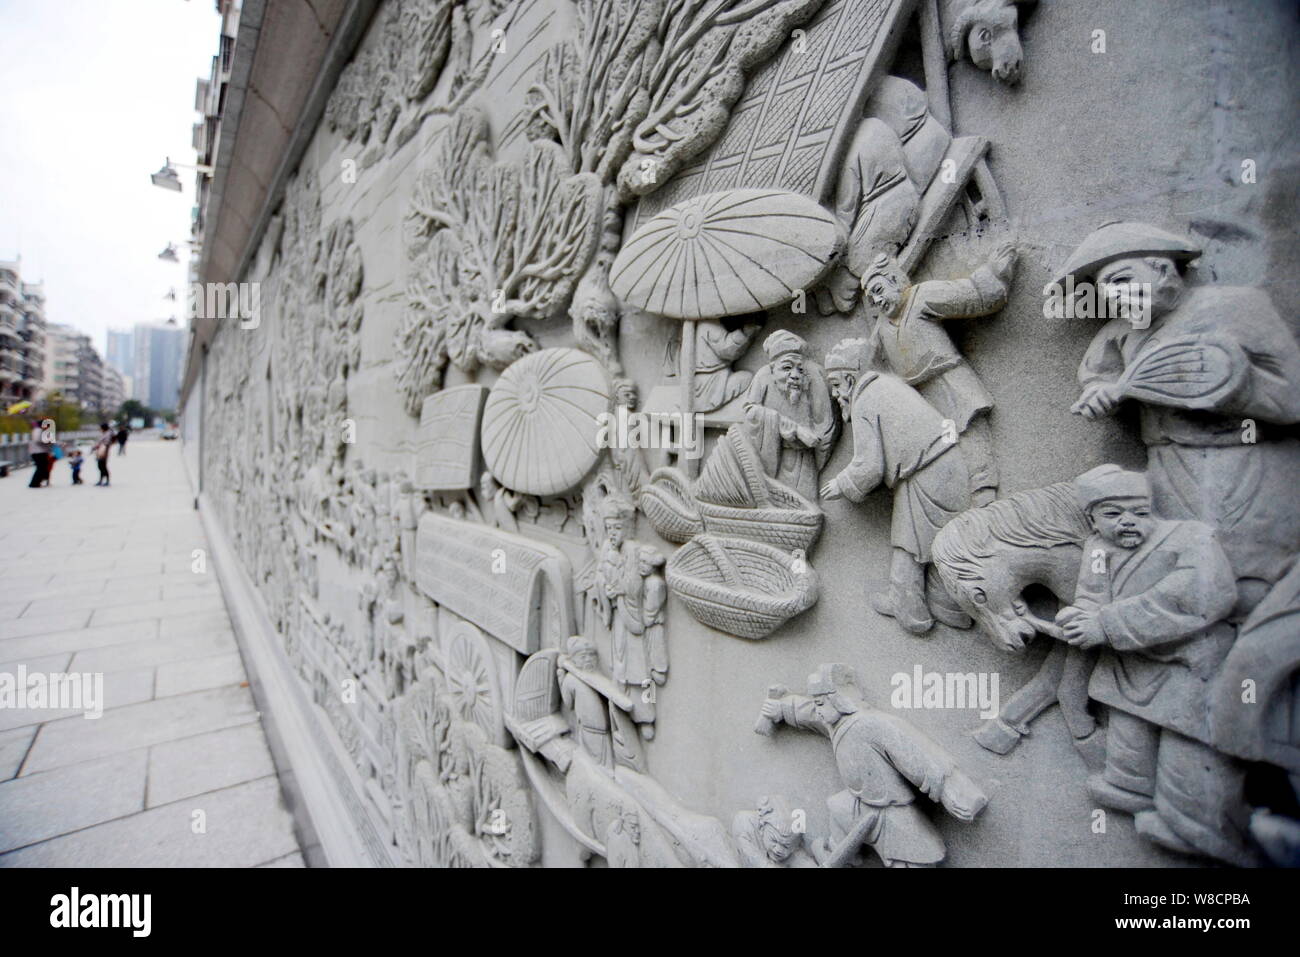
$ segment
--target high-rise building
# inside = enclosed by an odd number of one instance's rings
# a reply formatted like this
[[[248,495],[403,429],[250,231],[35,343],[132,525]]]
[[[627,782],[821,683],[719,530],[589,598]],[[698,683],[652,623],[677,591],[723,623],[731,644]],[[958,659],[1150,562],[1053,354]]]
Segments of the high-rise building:
[[[176,409],[185,344],[185,330],[175,326],[142,323],[134,326],[134,385],[133,396],[152,409],[159,411]]]
[[[132,330],[108,330],[106,342],[105,362],[124,376],[131,376],[134,371],[134,342]]]
[[[0,261],[0,403],[6,406],[18,401],[39,399],[43,389],[45,352],[44,293],[42,283],[22,283],[18,261]]]

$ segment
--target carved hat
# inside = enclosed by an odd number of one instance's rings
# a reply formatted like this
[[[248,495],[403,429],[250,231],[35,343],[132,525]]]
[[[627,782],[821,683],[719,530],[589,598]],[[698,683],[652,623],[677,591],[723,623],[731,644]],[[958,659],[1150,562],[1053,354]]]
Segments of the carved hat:
[[[780,329],[769,335],[762,346],[770,362],[782,355],[793,352],[803,355],[806,344],[805,340],[788,330]]]
[[[1098,503],[1107,500],[1130,498],[1151,498],[1151,491],[1149,481],[1144,473],[1125,470],[1114,464],[1105,464],[1090,470],[1077,477],[1074,481],[1077,503],[1085,512]]]
[[[858,338],[842,340],[833,347],[826,357],[825,368],[826,372],[845,371],[857,373],[861,371],[863,366],[862,362],[867,346],[867,340]]]
[[[1135,222],[1110,222],[1098,227],[1079,245],[1054,277],[1053,282],[1063,285],[1072,275],[1076,282],[1090,278],[1099,268],[1117,259],[1138,256],[1165,256],[1184,262],[1197,258],[1202,254],[1201,248],[1186,238],[1145,223]]]

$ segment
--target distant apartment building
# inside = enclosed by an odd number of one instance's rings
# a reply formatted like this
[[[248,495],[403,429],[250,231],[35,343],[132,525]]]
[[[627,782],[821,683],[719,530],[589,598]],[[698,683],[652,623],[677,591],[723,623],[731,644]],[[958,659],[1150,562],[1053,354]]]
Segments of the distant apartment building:
[[[89,335],[67,324],[49,324],[46,331],[47,339],[45,362],[45,388],[47,396],[57,392],[65,401],[74,402],[87,411],[95,413],[115,411],[121,402],[114,404],[106,390],[105,366],[98,352],[93,346]]]
[[[185,329],[170,325],[137,324],[133,331],[134,363],[134,383],[133,396],[155,411],[176,410],[185,345]]]
[[[101,407],[103,412],[108,415],[116,414],[128,397],[126,377],[117,369],[110,365],[105,365],[103,369],[103,402]]]
[[[21,280],[20,263],[16,261],[0,261],[0,404],[5,407],[22,400],[37,401],[44,389],[45,337],[44,291],[41,283],[26,283]]]

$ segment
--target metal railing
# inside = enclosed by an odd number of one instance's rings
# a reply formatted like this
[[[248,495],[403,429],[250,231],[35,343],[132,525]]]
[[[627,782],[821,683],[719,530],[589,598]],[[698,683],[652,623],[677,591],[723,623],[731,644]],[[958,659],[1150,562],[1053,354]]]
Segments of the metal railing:
[[[11,434],[0,434],[0,464],[12,469],[22,468],[31,464],[31,456],[29,451],[30,433],[13,433]],[[96,441],[100,434],[99,429],[82,429],[75,431],[58,433],[57,439],[60,444],[72,442]]]

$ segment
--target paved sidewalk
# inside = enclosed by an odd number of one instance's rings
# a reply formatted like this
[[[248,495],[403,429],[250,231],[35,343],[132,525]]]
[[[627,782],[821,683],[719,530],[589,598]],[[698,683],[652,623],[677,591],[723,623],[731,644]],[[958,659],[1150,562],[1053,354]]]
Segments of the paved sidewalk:
[[[0,673],[103,673],[103,716],[92,720],[75,710],[17,710],[0,705],[0,866],[303,866],[214,571],[195,572],[193,550],[207,547],[177,443],[133,437],[124,456],[112,453],[112,488],[95,488],[96,466],[89,458],[81,471],[85,486],[71,486],[66,460],[56,464],[50,489],[29,490],[30,468],[0,479]]]

